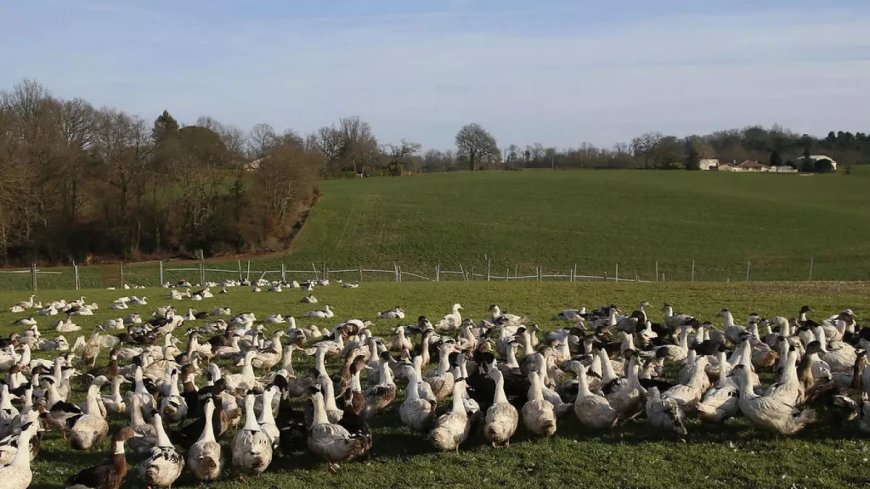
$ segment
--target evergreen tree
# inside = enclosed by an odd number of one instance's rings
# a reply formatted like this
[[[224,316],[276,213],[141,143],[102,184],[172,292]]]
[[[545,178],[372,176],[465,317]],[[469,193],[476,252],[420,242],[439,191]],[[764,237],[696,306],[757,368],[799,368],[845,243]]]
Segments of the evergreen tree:
[[[773,150],[770,155],[769,160],[769,164],[772,166],[782,166],[782,158],[780,154],[777,150]]]
[[[160,144],[168,138],[176,134],[179,130],[179,124],[166,109],[163,113],[156,118],[152,130],[152,139],[155,144]]]
[[[693,141],[687,139],[686,144],[686,170],[700,170],[700,165],[701,155]]]

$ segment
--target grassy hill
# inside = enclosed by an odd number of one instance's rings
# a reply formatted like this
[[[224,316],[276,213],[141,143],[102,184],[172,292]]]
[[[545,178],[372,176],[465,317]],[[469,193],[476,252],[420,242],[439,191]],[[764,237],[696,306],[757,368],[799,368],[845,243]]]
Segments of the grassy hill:
[[[303,263],[324,261],[334,268],[346,265],[388,266],[397,261],[406,269],[432,270],[439,261],[444,267],[485,269],[485,256],[491,258],[493,271],[503,275],[505,268],[529,271],[539,265],[548,270],[565,271],[576,263],[579,271],[594,275],[613,274],[618,262],[621,276],[654,280],[655,260],[667,279],[690,279],[691,261],[696,260],[696,280],[745,279],[746,262],[750,260],[752,278],[807,280],[811,256],[816,279],[870,279],[870,226],[862,225],[870,219],[870,170],[853,175],[810,175],[722,174],[707,172],[586,171],[525,171],[521,172],[439,174],[405,178],[328,181],[323,186],[324,195],[295,242],[292,259]]]
[[[360,266],[391,269],[394,262],[409,271],[432,277],[439,262],[443,269],[484,272],[489,258],[493,274],[529,275],[539,265],[547,272],[567,273],[576,263],[578,275],[614,276],[617,262],[620,276],[655,281],[655,262],[666,280],[689,280],[694,259],[696,281],[745,280],[748,261],[752,280],[807,280],[812,259],[814,280],[870,280],[870,192],[870,168],[864,167],[849,175],[722,174],[713,172],[588,170],[458,173],[327,181],[322,184],[323,196],[310,215],[288,254],[253,259],[252,270],[279,269],[282,262],[292,269],[328,266],[332,270]],[[104,286],[118,280],[117,267],[83,271],[83,285]],[[156,285],[158,274],[156,264],[129,267],[126,281]],[[73,283],[68,269],[62,276],[44,276],[45,286],[68,287]],[[4,288],[27,288],[28,276],[6,277]],[[168,279],[198,278],[197,272],[166,274]],[[234,270],[238,266],[235,260],[216,260]]]

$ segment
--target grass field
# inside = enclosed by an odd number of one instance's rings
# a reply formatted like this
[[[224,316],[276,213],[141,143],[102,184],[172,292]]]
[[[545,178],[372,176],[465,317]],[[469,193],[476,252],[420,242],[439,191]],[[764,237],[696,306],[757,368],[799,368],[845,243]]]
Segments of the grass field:
[[[292,269],[328,266],[333,270],[360,266],[390,269],[397,262],[404,270],[432,277],[437,263],[445,269],[484,272],[489,257],[493,274],[530,275],[538,265],[546,272],[567,273],[576,263],[578,274],[613,277],[618,262],[620,277],[654,280],[656,260],[665,280],[689,280],[694,259],[696,281],[745,281],[748,261],[752,280],[807,280],[812,259],[814,280],[870,280],[870,192],[870,167],[858,167],[852,175],[723,174],[711,172],[621,171],[539,171],[436,174],[407,177],[324,181],[322,187],[323,195],[292,246],[291,253],[253,259],[252,270],[279,269],[282,262]],[[118,266],[81,268],[83,287],[101,287],[118,284]],[[159,275],[156,264],[127,266],[126,281],[156,286]],[[70,288],[74,284],[70,267],[61,274],[40,276],[44,288]],[[24,290],[30,285],[29,275],[3,276],[0,288]],[[166,279],[199,278],[196,272],[166,273]],[[219,259],[214,263],[235,270],[237,260]],[[392,280],[390,275],[366,275],[367,280]],[[218,280],[231,275],[211,274],[208,278]]]
[[[870,443],[855,430],[829,418],[792,438],[780,438],[757,430],[741,418],[717,427],[691,422],[686,443],[649,431],[643,422],[630,421],[610,434],[593,433],[580,428],[572,415],[561,421],[555,438],[547,441],[530,441],[521,427],[509,449],[492,449],[476,440],[465,444],[458,454],[434,453],[427,441],[400,426],[395,411],[375,418],[372,461],[344,464],[337,476],[328,476],[321,461],[298,453],[285,460],[276,460],[261,478],[243,484],[232,478],[208,487],[223,488],[247,487],[253,483],[265,487],[480,487],[484,486],[527,487],[532,479],[538,487],[632,487],[655,488],[692,487],[799,487],[830,488],[853,487],[870,482],[866,468]],[[614,302],[629,310],[644,299],[659,307],[665,301],[721,327],[716,311],[727,305],[741,321],[751,312],[795,316],[801,304],[811,304],[820,318],[849,306],[862,318],[870,316],[870,283],[669,283],[649,284],[579,283],[366,283],[356,290],[332,286],[314,291],[321,304],[333,305],[338,319],[373,319],[376,312],[401,304],[412,318],[422,314],[438,318],[456,301],[463,304],[467,316],[482,319],[489,304],[496,303],[511,312],[527,316],[548,331],[556,326],[551,315],[566,306],[594,306]],[[179,312],[191,307],[207,311],[219,305],[231,307],[234,312],[253,311],[260,317],[277,312],[299,316],[313,307],[299,303],[300,290],[255,294],[247,289],[232,289],[231,293],[198,303],[176,302]],[[75,471],[100,460],[110,445],[105,440],[95,453],[74,453],[54,434],[48,434],[35,468],[33,488],[54,488]],[[82,294],[103,306],[95,316],[75,319],[87,332],[106,319],[120,315],[106,307],[115,298],[130,291],[85,290]],[[150,304],[126,312],[150,313],[154,306],[168,303],[165,290],[134,291],[151,297]],[[21,329],[10,324],[21,315],[0,312],[0,334],[6,335]],[[23,298],[23,293],[3,292],[0,297],[3,309]],[[376,321],[375,333],[388,336],[398,321]],[[38,294],[44,300],[75,297],[71,291],[49,291]],[[53,336],[48,318],[38,318],[43,335]],[[126,487],[143,487],[135,474],[131,473]],[[194,487],[198,484],[185,478],[177,487]],[[321,320],[319,326],[331,326],[337,321]],[[296,355],[297,372],[305,359]]]

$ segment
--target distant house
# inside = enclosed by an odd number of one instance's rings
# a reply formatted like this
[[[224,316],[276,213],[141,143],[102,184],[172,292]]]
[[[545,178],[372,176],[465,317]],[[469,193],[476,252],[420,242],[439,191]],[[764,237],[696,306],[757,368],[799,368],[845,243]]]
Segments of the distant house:
[[[771,166],[769,171],[771,172],[778,173],[796,173],[799,171],[798,170],[791,166],[785,165],[781,165],[783,166]]]
[[[716,169],[719,165],[719,159],[701,159],[699,162],[699,170],[712,170]]]
[[[830,161],[835,172],[837,168],[837,163],[834,159],[827,155],[810,155],[809,158],[813,163],[817,162],[817,161],[826,159]],[[801,168],[806,158],[802,157],[798,159],[798,167]]]
[[[761,163],[757,161],[748,159],[736,166],[742,171],[757,172],[762,172],[769,171],[769,166]]]
[[[729,164],[725,163],[727,164],[720,164],[715,167],[711,168],[711,170],[723,172],[736,172],[741,171],[737,166]]]
[[[248,171],[253,171],[258,170],[262,161],[262,157],[243,164],[243,170]]]

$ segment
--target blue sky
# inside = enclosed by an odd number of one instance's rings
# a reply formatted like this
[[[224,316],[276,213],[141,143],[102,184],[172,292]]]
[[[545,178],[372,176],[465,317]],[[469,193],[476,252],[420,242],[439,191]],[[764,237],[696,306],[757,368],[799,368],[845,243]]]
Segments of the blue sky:
[[[870,131],[870,1],[747,0],[493,1],[338,0],[334,1],[199,0],[131,2],[119,0],[31,1],[0,3],[0,88],[7,89],[23,78],[36,79],[60,97],[82,97],[96,105],[117,107],[150,120],[166,108],[185,124],[204,114],[246,130],[260,121],[306,133],[346,115],[358,115],[370,123],[382,143],[406,138],[430,148],[450,149],[456,132],[464,123],[477,122],[490,130],[502,145],[536,143],[564,148],[586,142],[607,146],[652,129],[678,135],[777,122],[796,131],[823,135],[830,129]]]

